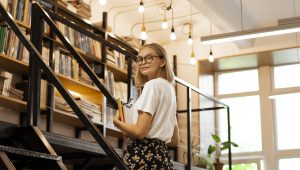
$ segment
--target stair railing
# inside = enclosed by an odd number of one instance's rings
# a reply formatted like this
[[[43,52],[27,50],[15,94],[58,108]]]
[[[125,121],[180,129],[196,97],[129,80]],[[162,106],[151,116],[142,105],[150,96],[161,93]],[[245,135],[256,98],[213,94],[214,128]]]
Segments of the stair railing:
[[[202,92],[197,88],[190,84],[177,77],[176,76],[175,81],[175,82],[180,84],[186,87],[187,95],[187,109],[185,110],[178,110],[177,113],[187,113],[187,161],[186,168],[184,169],[191,170],[192,168],[192,120],[191,122],[192,116],[192,112],[195,112],[213,110],[226,109],[227,113],[227,117],[228,135],[228,141],[231,142],[230,121],[230,110],[229,106],[219,100],[218,99],[211,96],[207,95]],[[191,102],[192,104],[191,97],[192,91],[196,92],[199,95],[217,104],[221,105],[221,107],[217,107],[201,108],[192,109],[192,107]],[[232,170],[232,160],[231,147],[229,144],[228,152],[228,156],[229,170]]]
[[[68,40],[64,37],[48,14],[37,2],[32,2],[32,28],[31,41],[33,42],[28,41],[14,21],[12,17],[5,9],[1,2],[0,11],[1,15],[25,47],[30,52],[29,73],[29,85],[28,108],[28,117],[27,122],[31,125],[37,126],[40,113],[40,87],[42,71],[47,78],[56,88],[73,110],[83,124],[106,153],[113,161],[116,166],[120,169],[128,169],[114,149],[110,145],[103,135],[97,131],[98,129],[91,121],[88,117],[76,103],[67,89],[63,85],[52,70],[42,59],[40,51],[42,50],[43,22],[45,20],[52,30],[58,37],[74,57],[85,72],[89,75],[92,80],[114,108],[117,108],[117,102],[100,81],[95,73],[93,72],[85,61],[70,44]],[[94,35],[87,31],[85,33],[89,36],[96,36],[97,40],[112,48],[129,56],[133,56],[132,54],[108,42],[99,36]],[[34,119],[30,119],[32,115]]]

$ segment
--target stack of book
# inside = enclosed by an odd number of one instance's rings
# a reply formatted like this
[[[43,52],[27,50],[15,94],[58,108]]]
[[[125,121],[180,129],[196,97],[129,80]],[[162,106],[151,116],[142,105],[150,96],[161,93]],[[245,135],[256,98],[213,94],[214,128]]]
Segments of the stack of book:
[[[77,10],[77,14],[81,17],[85,19],[88,19],[89,20],[91,16],[91,9],[90,5],[82,1],[77,5],[76,6]]]
[[[11,97],[16,99],[23,100],[24,92],[20,90],[16,89],[15,88],[11,86],[12,78],[12,74],[4,71],[3,71],[1,72],[0,73],[0,94],[2,95]]]
[[[101,115],[101,113],[100,106],[89,101],[81,98],[77,98],[76,100],[81,109],[89,116],[92,118],[95,116],[93,115]],[[102,118],[102,116],[99,117]],[[100,121],[102,121],[101,119]]]
[[[98,119],[101,119],[100,122],[102,121],[102,115],[100,106],[84,99],[78,98],[75,99],[78,105],[82,110],[85,113],[91,118],[93,118],[96,114],[98,118],[99,117],[101,117]],[[74,111],[72,109],[64,99],[58,96],[55,96],[55,108],[62,111],[70,113],[74,113]],[[99,114],[100,116],[98,116]]]
[[[63,98],[56,96],[55,97],[55,107],[56,109],[71,113],[74,113],[72,109]]]
[[[67,0],[58,0],[58,4],[62,6],[63,7],[67,8]]]

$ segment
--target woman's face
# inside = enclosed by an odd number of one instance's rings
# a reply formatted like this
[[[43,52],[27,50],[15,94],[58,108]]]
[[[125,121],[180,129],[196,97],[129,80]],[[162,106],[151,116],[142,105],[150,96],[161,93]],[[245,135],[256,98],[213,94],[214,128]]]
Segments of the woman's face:
[[[140,73],[144,76],[147,76],[149,80],[156,78],[158,78],[160,75],[160,70],[165,64],[164,60],[157,55],[157,54],[152,48],[146,47],[140,51],[137,60],[137,65],[138,63]]]

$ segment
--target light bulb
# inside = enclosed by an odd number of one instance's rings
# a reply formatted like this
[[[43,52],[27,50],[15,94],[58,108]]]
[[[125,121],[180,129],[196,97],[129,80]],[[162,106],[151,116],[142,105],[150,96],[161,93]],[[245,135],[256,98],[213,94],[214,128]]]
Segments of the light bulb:
[[[161,26],[163,30],[164,29],[167,29],[168,28],[168,24],[165,16]]]
[[[210,62],[214,62],[214,57],[212,52],[211,50],[208,58],[208,59]]]
[[[171,40],[176,40],[176,36],[174,27],[172,26],[170,37]]]
[[[107,4],[107,0],[100,0],[98,1],[101,6],[105,6]]]
[[[194,52],[192,52],[190,60],[190,64],[195,65],[196,64],[196,60],[195,57]]]
[[[148,37],[146,31],[146,29],[143,25],[142,30],[140,37],[142,40],[146,40]]]
[[[193,43],[192,37],[193,36],[189,35],[187,42],[189,45],[192,45]]]
[[[138,9],[139,13],[143,13],[145,9],[144,6],[143,1],[140,1],[140,5]]]

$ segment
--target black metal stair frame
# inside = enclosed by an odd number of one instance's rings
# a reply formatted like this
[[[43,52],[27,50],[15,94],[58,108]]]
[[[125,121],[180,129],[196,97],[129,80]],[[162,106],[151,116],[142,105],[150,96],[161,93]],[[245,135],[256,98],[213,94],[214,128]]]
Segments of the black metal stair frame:
[[[106,140],[101,133],[98,133],[97,128],[91,121],[86,114],[83,113],[83,112],[72,97],[55,75],[51,68],[43,61],[40,53],[41,49],[41,39],[42,31],[42,26],[38,28],[36,26],[34,29],[34,22],[41,24],[45,20],[52,30],[58,37],[78,62],[79,64],[90,77],[112,105],[116,109],[117,105],[116,101],[102,84],[99,80],[96,75],[82,58],[70,44],[58,29],[48,14],[37,2],[33,2],[32,7],[32,13],[35,15],[32,15],[32,22],[34,34],[30,34],[32,35],[31,39],[33,43],[31,42],[27,40],[18,27],[11,16],[5,9],[1,2],[0,8],[0,12],[3,17],[25,47],[30,53],[30,60],[29,69],[30,73],[29,82],[29,88],[28,111],[29,117],[33,116],[33,125],[37,125],[37,123],[40,113],[40,91],[41,69],[43,72],[43,74],[47,75],[48,80],[53,84],[74,111],[79,118],[91,134],[106,153],[113,161],[116,166],[120,169],[128,169],[121,159],[115,151],[109,144]],[[127,52],[123,50],[118,48],[114,45],[109,43],[103,40],[100,36],[96,38],[102,43],[106,43],[107,46],[109,46],[118,51],[122,51],[126,53]],[[33,44],[34,42],[40,49],[36,49]],[[31,118],[26,122],[32,123]],[[89,34],[88,32],[85,33]]]
[[[213,110],[226,109],[227,113],[227,117],[228,135],[228,139],[229,143],[231,141],[230,122],[230,110],[229,106],[219,100],[218,99],[203,93],[197,88],[190,84],[176,77],[175,82],[180,84],[186,87],[187,93],[187,110],[178,110],[177,113],[187,113],[187,164],[185,165],[185,169],[189,170],[193,169],[192,164],[192,135],[191,137],[192,131],[192,120],[191,122],[192,116],[192,112],[195,112]],[[192,91],[196,92],[199,95],[217,104],[221,105],[221,107],[216,107],[202,108],[192,109],[191,102]],[[232,161],[231,146],[229,146],[228,156],[229,170],[232,170]]]

